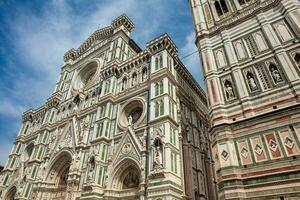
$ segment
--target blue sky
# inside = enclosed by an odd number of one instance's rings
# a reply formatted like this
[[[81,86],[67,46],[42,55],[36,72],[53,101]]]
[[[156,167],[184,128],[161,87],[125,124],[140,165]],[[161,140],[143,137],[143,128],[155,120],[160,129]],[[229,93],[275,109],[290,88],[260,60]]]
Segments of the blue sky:
[[[187,0],[63,0],[49,0],[45,1],[35,0],[0,0],[0,116],[0,164],[4,165],[18,131],[21,125],[21,114],[27,109],[40,107],[52,93],[63,63],[63,54],[72,47],[76,48],[97,29],[109,25],[113,19],[124,13],[128,15],[135,24],[135,29],[132,34],[132,38],[143,48],[147,42],[165,32],[169,34],[178,47],[181,58],[197,50],[194,44],[194,32],[190,8]],[[198,54],[196,53],[182,60],[199,83],[203,86],[202,74],[200,68]]]

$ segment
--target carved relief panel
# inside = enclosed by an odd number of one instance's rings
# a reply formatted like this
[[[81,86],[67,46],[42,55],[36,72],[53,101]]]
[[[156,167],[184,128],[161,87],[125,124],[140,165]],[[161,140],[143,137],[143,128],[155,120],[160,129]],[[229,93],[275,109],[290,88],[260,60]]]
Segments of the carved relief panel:
[[[227,66],[227,62],[224,48],[222,48],[224,47],[220,48],[214,51],[215,57],[217,64],[218,68],[222,68]]]
[[[233,42],[233,44],[238,60],[242,60],[248,57],[245,47],[242,40],[240,39],[238,40]]]
[[[288,41],[294,38],[292,33],[288,26],[287,25],[284,20],[280,20],[280,21],[273,24],[273,27],[275,30],[280,39],[283,43]]]

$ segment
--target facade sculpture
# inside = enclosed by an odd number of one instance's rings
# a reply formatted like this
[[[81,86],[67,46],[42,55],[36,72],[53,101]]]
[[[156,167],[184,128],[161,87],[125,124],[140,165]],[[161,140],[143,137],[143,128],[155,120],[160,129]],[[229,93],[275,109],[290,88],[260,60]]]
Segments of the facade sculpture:
[[[295,177],[300,177],[300,106],[299,102],[300,86],[299,58],[300,52],[300,3],[296,0],[189,0],[191,7],[195,28],[196,43],[202,63],[202,70],[204,75],[209,105],[211,126],[210,131],[213,155],[218,183],[218,199],[234,200],[239,199],[300,199],[300,180]]]
[[[23,124],[1,176],[0,189],[0,199],[40,200],[119,199],[161,200],[200,199],[216,199],[212,157],[209,144],[210,138],[207,132],[207,104],[205,94],[178,58],[176,46],[167,34],[162,35],[147,43],[146,49],[142,50],[129,36],[135,25],[125,14],[112,21],[112,25],[96,31],[77,49],[72,49],[65,54],[61,75],[54,92],[42,107],[26,111],[23,115]],[[26,178],[21,180],[18,172],[26,166]],[[18,162],[25,153],[28,157],[24,163]]]

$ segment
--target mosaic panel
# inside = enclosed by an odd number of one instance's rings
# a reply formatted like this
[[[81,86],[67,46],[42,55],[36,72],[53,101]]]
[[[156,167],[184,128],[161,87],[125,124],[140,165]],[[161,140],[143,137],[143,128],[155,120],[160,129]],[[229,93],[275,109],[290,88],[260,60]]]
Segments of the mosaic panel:
[[[274,133],[268,133],[270,134],[265,134],[265,138],[269,153],[272,159],[274,159],[281,158],[282,156],[278,142]]]
[[[250,138],[252,148],[254,156],[254,157],[257,163],[258,162],[265,161],[267,158],[265,152],[264,146],[260,137],[261,136],[255,136]]]
[[[238,141],[238,146],[240,159],[243,165],[251,164],[252,162],[252,161],[248,145],[246,140],[240,140],[242,141]]]
[[[294,137],[291,132],[287,129],[283,129],[285,130],[280,130],[279,135],[285,150],[285,151],[288,156],[291,156],[299,153],[299,150]]]

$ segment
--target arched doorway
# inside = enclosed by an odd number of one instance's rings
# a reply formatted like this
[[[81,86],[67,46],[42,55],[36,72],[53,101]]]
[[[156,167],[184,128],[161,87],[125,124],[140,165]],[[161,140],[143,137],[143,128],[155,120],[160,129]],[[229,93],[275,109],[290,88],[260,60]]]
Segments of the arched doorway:
[[[113,194],[112,197],[109,197],[110,200],[114,199],[118,199],[135,200],[140,199],[140,192],[141,186],[140,188],[141,178],[141,172],[138,166],[134,161],[127,159],[117,165],[118,167],[117,167],[113,176],[112,183],[110,187],[114,191],[110,194]]]
[[[37,197],[43,197],[41,198],[47,197],[47,199],[52,200],[65,200],[67,196],[68,176],[71,163],[72,159],[71,154],[68,152],[62,152],[53,160],[49,166],[49,168],[45,181],[45,188],[40,188],[42,192],[39,196],[38,194]]]
[[[15,200],[16,198],[16,196],[17,190],[15,186],[13,187],[8,191],[6,195],[5,200]]]

